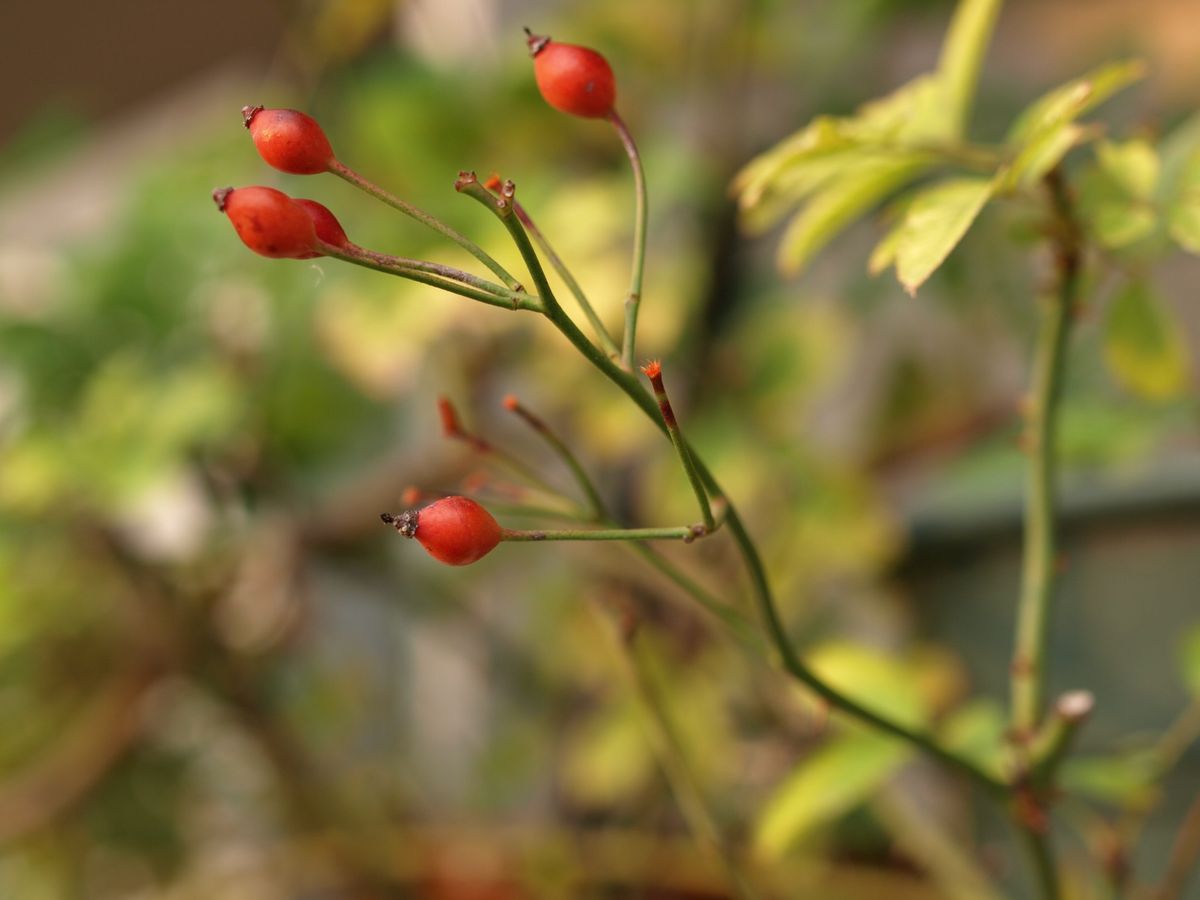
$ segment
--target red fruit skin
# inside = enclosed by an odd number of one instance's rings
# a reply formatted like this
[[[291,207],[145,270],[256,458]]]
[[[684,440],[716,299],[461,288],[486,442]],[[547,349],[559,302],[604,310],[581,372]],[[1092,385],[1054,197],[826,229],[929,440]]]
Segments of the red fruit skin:
[[[461,566],[475,562],[490,552],[501,541],[502,529],[488,511],[475,501],[459,496],[450,496],[437,501],[418,511],[415,537],[432,557],[448,565]]]
[[[613,110],[616,92],[614,75],[611,68],[603,56],[595,51],[585,47],[557,42],[547,39],[536,52],[534,58],[535,78],[542,96],[552,107],[567,113],[588,118],[604,118]]]
[[[219,209],[227,215],[244,244],[253,251],[266,257],[303,259],[321,255],[313,220],[303,206],[282,192],[269,187],[254,186],[236,189],[221,189],[213,192]]]
[[[325,206],[314,200],[302,198],[296,198],[294,202],[303,208],[313,222],[317,238],[323,243],[344,249],[348,247],[350,243],[344,230],[332,212]],[[317,252],[313,252],[300,258],[311,258],[324,254]]]
[[[247,107],[243,111],[243,116],[260,156],[272,167],[293,174],[315,174],[327,171],[334,157],[331,146],[320,125],[311,116],[296,110]]]

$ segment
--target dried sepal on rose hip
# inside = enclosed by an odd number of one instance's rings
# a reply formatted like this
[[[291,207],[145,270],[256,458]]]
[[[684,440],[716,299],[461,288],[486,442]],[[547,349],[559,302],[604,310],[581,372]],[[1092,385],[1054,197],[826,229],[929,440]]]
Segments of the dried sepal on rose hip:
[[[423,507],[396,514],[385,513],[380,517],[384,522],[391,525],[403,536],[416,539],[432,557],[446,564],[458,566],[470,564],[484,557],[502,540],[503,530],[487,510],[475,501],[461,496],[449,496]]]
[[[535,35],[525,28],[530,53],[534,60],[535,77],[540,93],[551,106],[566,113],[588,118],[603,118],[609,116],[613,109],[616,97],[615,79],[611,68],[603,56],[590,48],[553,41],[547,36]]]
[[[256,148],[263,160],[276,169],[293,174],[315,174],[327,171],[335,160],[331,145],[318,122],[303,112],[290,109],[271,109],[260,106],[245,106],[242,111],[244,125],[250,132]]]

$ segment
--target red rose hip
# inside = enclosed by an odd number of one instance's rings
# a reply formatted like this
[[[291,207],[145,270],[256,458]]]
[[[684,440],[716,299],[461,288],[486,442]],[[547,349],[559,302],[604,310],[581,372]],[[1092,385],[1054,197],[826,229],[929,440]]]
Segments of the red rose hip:
[[[393,526],[403,536],[417,539],[431,556],[445,564],[458,566],[473,563],[489,553],[502,540],[503,530],[487,510],[475,501],[459,496],[449,496],[422,508],[394,515],[385,513],[381,517],[384,522]]]
[[[283,192],[268,187],[253,186],[238,189],[226,188],[215,190],[212,196],[219,210],[226,214],[244,244],[253,251],[267,257],[304,259],[322,255],[313,219],[303,206]]]
[[[250,132],[260,156],[272,167],[293,174],[315,174],[327,171],[334,158],[332,148],[319,123],[303,112],[289,109],[267,109],[260,106],[246,106],[242,111],[245,126]]]
[[[589,118],[604,118],[612,112],[615,101],[615,80],[611,67],[602,55],[586,47],[552,41],[549,37],[534,35],[527,30],[529,50],[534,60],[536,82],[543,97],[552,107],[567,113]]]
[[[302,198],[297,198],[294,202],[303,208],[313,222],[317,238],[322,242],[331,246],[343,249],[347,248],[350,243],[344,230],[335,216],[327,207],[314,200]],[[322,255],[313,252],[312,256]]]

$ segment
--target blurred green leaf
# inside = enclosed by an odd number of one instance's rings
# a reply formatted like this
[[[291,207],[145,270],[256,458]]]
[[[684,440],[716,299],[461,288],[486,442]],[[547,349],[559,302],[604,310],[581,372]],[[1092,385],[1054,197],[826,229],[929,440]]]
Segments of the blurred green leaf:
[[[809,206],[791,224],[796,230],[794,253],[796,270],[837,231],[868,207],[922,169],[932,156],[920,143],[944,135],[944,100],[938,80],[927,75],[916,78],[888,95],[862,105],[853,117],[821,117],[750,162],[736,176],[732,186],[738,196],[743,224],[754,231],[762,231],[776,223],[801,200],[816,193]],[[916,167],[910,174],[878,190],[870,187],[898,165]],[[856,187],[862,183],[867,196],[859,201]]]
[[[1081,77],[1048,92],[1028,107],[1018,118],[1010,130],[1007,140],[1012,145],[1023,146],[1041,137],[1045,132],[1072,121],[1106,100],[1122,89],[1144,77],[1146,73],[1146,66],[1141,60],[1127,60],[1106,64]]]
[[[1080,180],[1079,197],[1079,209],[1084,225],[1102,245],[1111,249],[1117,249],[1129,246],[1153,233],[1157,223],[1157,216],[1153,207],[1148,201],[1130,193],[1121,179],[1139,177],[1132,173],[1117,174],[1100,163],[1084,173]]]
[[[802,761],[767,800],[756,825],[753,843],[757,853],[767,859],[777,859],[814,830],[849,811],[863,802],[907,762],[914,751],[896,740],[865,732],[852,732],[835,737]]]
[[[807,206],[793,218],[784,233],[778,252],[778,262],[781,270],[787,274],[798,274],[813,256],[857,217],[922,172],[927,165],[921,157],[913,154],[897,154],[894,158],[859,164],[818,192]]]
[[[1086,132],[1084,128],[1072,122],[1062,122],[1043,130],[1024,145],[1004,174],[1004,189],[1032,186],[1059,164],[1071,149],[1083,141]]]
[[[895,262],[898,278],[911,295],[941,264],[959,242],[993,194],[995,185],[994,180],[985,178],[959,178],[940,182],[917,193],[908,207],[895,244]]]
[[[655,771],[652,749],[646,737],[637,704],[630,698],[624,698],[596,715],[570,732],[562,752],[558,776],[563,789],[575,802],[592,807],[606,808],[626,802],[637,792],[644,788]]]
[[[960,138],[964,132],[980,71],[1001,5],[1000,0],[960,0],[943,45],[938,67],[938,77],[945,99],[944,115],[946,138]]]
[[[1143,200],[1150,200],[1155,192],[1160,172],[1160,162],[1155,148],[1145,141],[1136,139],[1120,143],[1104,141],[1097,146],[1097,157],[1100,164],[1113,180],[1128,196]]]
[[[1181,643],[1179,658],[1181,672],[1184,684],[1195,696],[1200,697],[1200,627],[1194,627],[1184,638]]]
[[[924,725],[929,719],[930,707],[924,692],[920,667],[912,661],[897,658],[863,645],[838,640],[824,643],[811,649],[807,655],[810,667],[824,680],[868,708],[912,726]]]
[[[1117,381],[1129,390],[1150,399],[1164,399],[1177,393],[1187,384],[1188,364],[1186,345],[1178,325],[1144,280],[1131,281],[1113,300],[1106,316],[1104,332],[1106,362]]]
[[[1066,790],[1084,795],[1097,800],[1124,805],[1144,801],[1154,787],[1157,776],[1154,755],[1146,750],[1109,756],[1072,757],[1064,761],[1061,772],[1061,784]]]
[[[969,703],[954,711],[940,727],[940,736],[944,745],[976,762],[992,774],[1000,775],[1004,753],[1004,738],[1008,723],[1003,710],[996,702],[984,698]]]
[[[1200,254],[1200,150],[1197,150],[1183,165],[1175,182],[1168,215],[1170,235],[1181,247],[1190,252]]]

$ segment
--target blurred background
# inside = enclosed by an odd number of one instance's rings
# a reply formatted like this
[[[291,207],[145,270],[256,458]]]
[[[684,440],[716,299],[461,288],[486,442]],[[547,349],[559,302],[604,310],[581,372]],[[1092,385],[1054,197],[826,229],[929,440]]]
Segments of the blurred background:
[[[242,104],[301,107],[321,121],[342,161],[457,227],[518,270],[501,229],[451,188],[460,168],[506,176],[615,330],[621,321],[633,203],[626,159],[609,127],[556,114],[537,95],[520,26],[602,49],[618,74],[619,107],[645,154],[652,218],[640,353],[660,357],[685,427],[751,523],[793,633],[828,676],[877,704],[935,724],[964,748],[1001,737],[1018,567],[1023,456],[1016,441],[1041,269],[1036,242],[1013,246],[1014,218],[990,211],[917,299],[865,270],[878,223],[851,228],[800,279],[784,280],[773,267],[774,238],[744,235],[727,185],[741,165],[821,112],[844,113],[932,66],[954,4],[940,0],[607,0],[312,0],[270,3],[46,0],[0,6],[0,722],[0,896],[7,898],[722,898],[730,891],[716,858],[691,838],[659,766],[613,620],[637,618],[648,670],[714,816],[768,896],[927,898],[1029,896],[1023,861],[1001,816],[955,778],[840,724],[733,641],[687,597],[620,546],[506,545],[470,569],[448,570],[377,522],[410,485],[505,504],[556,503],[440,433],[435,398],[449,396],[471,428],[534,466],[571,497],[570,474],[499,403],[513,392],[568,440],[625,522],[674,525],[696,517],[676,460],[651,426],[541,322],[330,261],[269,261],[246,252],[208,197],[216,186],[266,184],[328,204],[359,245],[469,267],[471,259],[334,178],[285,176],[264,166],[241,125]],[[1091,305],[1078,322],[1063,424],[1065,535],[1061,600],[1053,621],[1050,689],[1091,688],[1098,700],[1056,824],[1075,896],[1093,896],[1113,849],[1108,823],[1120,812],[1145,822],[1131,857],[1135,876],[1154,881],[1200,779],[1200,754],[1191,749],[1160,789],[1145,758],[1164,728],[1197,719],[1180,664],[1200,585],[1200,451],[1194,374],[1170,396],[1139,397],[1108,377]],[[1195,110],[1200,79],[1200,5],[1190,0],[1015,0],[1005,5],[981,86],[973,133],[992,142],[1031,98],[1119,53],[1145,57],[1151,76],[1100,116],[1119,134],[1161,135]],[[711,591],[752,614],[734,553],[721,538],[663,553]],[[1192,351],[1200,344],[1199,261],[1176,253],[1150,272]],[[764,838],[764,809],[786,823],[786,840]]]

